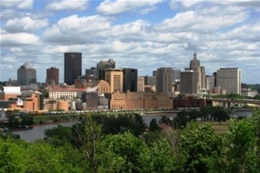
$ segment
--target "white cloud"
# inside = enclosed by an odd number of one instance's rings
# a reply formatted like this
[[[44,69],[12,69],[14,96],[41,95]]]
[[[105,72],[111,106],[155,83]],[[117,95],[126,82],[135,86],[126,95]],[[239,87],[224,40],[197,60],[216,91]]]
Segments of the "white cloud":
[[[73,15],[68,17],[60,19],[57,23],[50,28],[47,29],[43,35],[43,39],[47,41],[61,43],[75,44],[80,43],[92,42],[96,40],[95,35],[96,35],[101,31],[108,30],[110,27],[110,18],[104,17],[97,15],[84,17],[80,17],[77,15]],[[93,35],[89,34],[93,32]]]
[[[24,45],[33,45],[38,43],[39,39],[38,37],[32,34],[26,33],[14,33],[16,34],[4,33],[2,32],[1,34],[0,45],[4,47],[8,46],[13,47],[11,46]]]
[[[145,8],[141,10],[141,14],[147,14],[158,9],[157,8],[156,6],[151,6],[146,8]]]
[[[110,0],[105,0],[97,7],[97,11],[104,14],[117,14],[129,11],[134,11],[141,8],[146,8],[144,10],[148,8],[146,7],[153,7],[154,9],[154,5],[155,5],[162,2],[164,0],[145,0],[141,1],[129,0],[114,0],[116,1]],[[147,10],[145,11],[149,12]]]
[[[37,10],[29,10],[5,9],[1,12],[1,16],[6,16],[1,23],[0,39],[1,43],[0,57],[4,57],[6,62],[1,64],[3,71],[10,70],[10,73],[1,74],[0,78],[4,80],[17,75],[15,70],[26,61],[30,62],[36,67],[39,81],[45,81],[45,69],[51,66],[60,67],[60,81],[63,81],[63,52],[78,51],[83,53],[83,69],[94,66],[101,60],[112,58],[117,61],[117,67],[131,67],[138,68],[140,75],[151,75],[151,70],[164,66],[175,66],[182,70],[187,67],[194,51],[197,51],[199,59],[209,75],[221,67],[240,67],[246,77],[244,82],[254,81],[259,72],[260,56],[260,24],[259,12],[252,5],[254,1],[233,2],[229,1],[213,2],[208,0],[202,1],[188,1],[184,2],[176,1],[179,5],[174,11],[166,8],[167,4],[157,5],[162,1],[147,1],[113,0],[101,3],[97,9],[102,14],[117,14],[126,12],[125,14],[112,16],[98,15],[91,9],[87,12],[72,11],[79,4],[65,5],[70,1],[49,1],[49,9]],[[44,18],[48,19],[49,25],[44,24]],[[50,9],[50,4],[56,4],[55,8]],[[5,21],[10,16],[13,20]],[[86,9],[88,5],[84,6],[80,9]],[[98,3],[93,3],[92,9]],[[57,2],[62,2],[59,7]],[[9,7],[18,7],[13,5]]]
[[[260,25],[258,24],[253,24],[249,25],[243,25],[236,28],[228,32],[220,34],[220,38],[225,39],[238,39],[245,42],[251,41],[258,42],[260,39]],[[260,19],[257,21],[260,22]]]
[[[34,4],[33,0],[2,0],[0,4],[1,7],[8,8],[15,7],[19,9],[31,9],[33,6],[33,2]]]
[[[4,28],[9,32],[32,32],[47,26],[48,24],[48,20],[46,19],[33,19],[29,16],[25,16],[21,18],[16,18],[8,20],[5,25]]]
[[[224,5],[232,5],[245,6],[249,6],[255,8],[259,8],[260,6],[260,1],[256,0],[224,0],[226,1],[218,0],[171,0],[170,3],[170,7],[173,9],[182,7],[189,8],[190,8],[198,4],[209,3]]]
[[[1,61],[1,63],[14,63],[18,60],[13,56],[9,56],[7,57],[3,57]]]
[[[2,19],[8,19],[13,17],[14,15],[14,10],[10,9],[2,9],[0,13],[0,19],[4,20]]]
[[[172,18],[166,19],[162,22],[157,25],[155,29],[164,30],[187,31],[191,30],[192,31],[205,32],[209,32],[216,31],[219,29],[221,29],[232,26],[239,23],[244,21],[248,16],[249,15],[245,12],[241,12],[234,15],[228,15],[230,14],[222,15],[215,15],[217,16],[209,15],[205,15],[195,11],[186,11],[177,14]]]
[[[88,0],[62,0],[58,1],[50,2],[46,7],[46,9],[56,11],[68,10],[70,11],[79,10],[83,10],[87,9],[88,5]]]

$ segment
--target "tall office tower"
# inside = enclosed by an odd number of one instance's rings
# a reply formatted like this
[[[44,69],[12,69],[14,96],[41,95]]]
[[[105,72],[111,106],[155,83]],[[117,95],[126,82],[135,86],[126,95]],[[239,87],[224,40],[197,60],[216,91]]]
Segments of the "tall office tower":
[[[190,70],[192,70],[196,72],[197,72],[198,78],[198,91],[202,90],[206,88],[206,79],[205,68],[202,66],[200,66],[200,62],[197,58],[197,56],[196,52],[194,52],[193,57],[193,58],[190,62]]]
[[[69,85],[73,85],[74,84],[74,80],[78,77],[82,75],[82,53],[76,52],[66,52],[68,53],[64,53],[64,82]]]
[[[145,78],[142,76],[138,76],[137,90],[139,92],[144,92],[145,90]]]
[[[215,81],[215,77],[213,76],[208,76],[207,74],[206,79],[206,89],[209,90],[215,87],[215,83],[214,85]]]
[[[105,80],[105,71],[108,69],[114,69],[116,66],[116,62],[112,59],[107,60],[109,61],[101,61],[97,64],[96,73],[97,73],[96,75],[98,80]]]
[[[123,91],[123,70],[121,69],[108,69],[106,70],[105,71],[105,81],[107,81],[108,82],[110,86],[110,91],[111,89],[110,93],[112,93],[116,91],[124,92]]]
[[[155,78],[157,74],[157,70],[153,70],[152,73],[152,74]]]
[[[166,68],[159,68],[157,69],[156,80],[156,92],[159,93],[163,93],[168,95],[172,95],[172,89],[173,79],[173,75],[172,68],[164,67]]]
[[[33,66],[29,63],[28,62],[24,63],[17,71],[17,75],[18,83],[20,85],[26,85],[35,84],[37,83],[36,74],[36,69],[32,67]]]
[[[196,72],[192,70],[186,70],[182,72],[181,71],[180,88],[180,93],[185,94],[196,94],[198,91],[198,72]]]
[[[131,92],[137,92],[137,82],[138,74],[138,70],[133,68],[123,68],[123,92],[127,92],[129,90]]]
[[[180,82],[180,71],[181,73],[180,69],[174,68],[175,67],[172,68],[173,72],[173,82]]]
[[[224,89],[226,89],[226,93],[228,94],[232,93],[237,94],[241,94],[241,85],[242,77],[241,70],[237,68],[219,68],[221,69],[217,70],[217,86],[222,87]]]
[[[52,68],[48,68],[46,71],[46,84],[53,85],[58,85],[59,83],[59,69],[55,67],[50,67]]]
[[[96,67],[92,67],[89,69],[85,69],[85,74],[86,76],[90,76],[96,78]]]

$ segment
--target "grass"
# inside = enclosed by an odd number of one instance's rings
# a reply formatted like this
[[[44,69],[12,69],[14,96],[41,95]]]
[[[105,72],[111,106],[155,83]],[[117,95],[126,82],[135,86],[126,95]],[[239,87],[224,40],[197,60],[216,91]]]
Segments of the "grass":
[[[228,121],[224,122],[220,122],[222,123],[220,125],[219,122],[214,122],[216,121],[211,122],[207,122],[201,121],[200,120],[199,125],[204,126],[202,125],[210,124],[212,126],[216,133],[222,133],[227,131],[228,129]]]

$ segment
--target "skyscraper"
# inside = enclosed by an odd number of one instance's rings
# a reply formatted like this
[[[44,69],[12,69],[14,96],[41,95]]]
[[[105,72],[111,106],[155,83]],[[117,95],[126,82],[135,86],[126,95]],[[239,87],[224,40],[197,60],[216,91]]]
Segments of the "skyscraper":
[[[180,73],[181,74],[180,78],[181,76],[180,83],[180,93],[184,94],[188,93],[189,94],[196,94],[198,89],[198,72],[196,72],[192,70],[186,70]]]
[[[112,59],[107,60],[109,61],[101,61],[97,64],[97,68],[96,69],[97,75],[96,75],[98,80],[105,80],[105,71],[108,69],[114,69],[116,66],[116,62]]]
[[[46,71],[46,84],[50,84],[48,85],[52,84],[56,85],[59,84],[59,69],[55,67],[50,67],[52,68],[48,68]]]
[[[64,53],[64,82],[69,85],[70,85],[74,84],[74,80],[78,78],[77,77],[81,76],[82,72],[82,53],[76,52],[66,52],[68,53]]]
[[[89,69],[85,69],[85,75],[88,76],[94,77],[96,80],[96,70],[97,72],[96,67],[92,67]]]
[[[131,68],[124,68],[123,71],[123,92],[127,92],[129,90],[131,92],[137,92],[137,87],[138,77],[138,73],[137,69]]]
[[[156,80],[156,92],[159,93],[163,93],[168,95],[172,95],[172,91],[173,75],[172,68],[168,67],[164,67],[166,68],[159,68],[157,69]]]
[[[227,94],[233,93],[236,94],[241,94],[241,87],[242,77],[241,70],[237,68],[219,68],[221,69],[217,70],[217,86],[222,88],[225,89]]]
[[[197,72],[198,77],[197,78],[198,82],[197,80],[198,86],[197,84],[198,88],[198,92],[199,91],[206,88],[206,79],[205,68],[202,66],[200,66],[200,62],[197,58],[197,53],[195,52],[194,51],[193,58],[190,62],[190,70],[194,70],[192,71]]]
[[[172,68],[173,72],[173,82],[180,82],[180,71],[181,73],[180,69],[176,68]]]
[[[144,79],[146,79],[142,76],[138,76],[137,87],[137,91],[140,92],[144,92],[145,83]]]
[[[112,93],[116,91],[123,92],[123,70],[119,69],[107,69],[109,70],[105,70],[105,81],[107,81],[109,83],[111,91],[110,92]]]
[[[29,63],[28,62],[24,63],[17,71],[17,75],[18,83],[20,85],[26,85],[35,84],[37,83],[36,74],[36,69],[32,67],[33,66]]]

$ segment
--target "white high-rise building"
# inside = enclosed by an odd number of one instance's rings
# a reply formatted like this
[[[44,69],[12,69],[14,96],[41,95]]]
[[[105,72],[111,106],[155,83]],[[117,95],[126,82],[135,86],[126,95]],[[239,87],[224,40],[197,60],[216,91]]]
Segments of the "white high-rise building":
[[[236,68],[219,68],[221,69],[217,70],[217,81],[216,79],[217,86],[221,87],[226,90],[227,95],[228,94],[232,93],[237,94],[241,94],[241,90],[242,74],[240,69]]]

